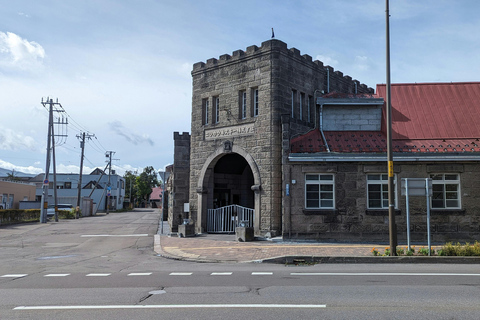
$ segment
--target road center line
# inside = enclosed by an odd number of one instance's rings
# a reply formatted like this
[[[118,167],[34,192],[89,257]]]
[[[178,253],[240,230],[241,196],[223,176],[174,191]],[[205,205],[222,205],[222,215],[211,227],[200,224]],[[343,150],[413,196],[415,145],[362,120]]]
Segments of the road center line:
[[[19,278],[27,276],[29,274],[5,274],[7,275],[2,275],[1,278]]]
[[[81,235],[81,237],[145,237],[150,236],[147,234],[133,234],[119,235],[115,235],[101,234],[99,235]]]
[[[480,274],[473,274],[451,273],[290,273],[290,275],[295,276],[480,276]]]
[[[214,272],[212,273],[210,274],[212,275],[232,275],[232,272]]]
[[[326,305],[320,305],[322,304],[314,305],[302,304],[298,305],[292,304],[207,304],[203,305],[103,305],[89,305],[67,306],[19,306],[14,308],[13,310],[69,310],[102,309],[175,309],[198,308],[285,308],[292,309],[299,308],[303,309],[312,308],[326,308]]]
[[[168,275],[177,276],[189,276],[193,274],[192,272],[173,272]]]
[[[45,277],[65,277],[70,275],[70,273],[65,273],[67,274],[49,274],[43,276]]]
[[[88,277],[104,277],[109,276],[112,274],[110,273],[92,273],[85,275]]]
[[[273,272],[252,272],[251,275],[273,275]]]
[[[126,276],[148,276],[152,274],[152,272],[148,272],[150,273],[131,273]]]

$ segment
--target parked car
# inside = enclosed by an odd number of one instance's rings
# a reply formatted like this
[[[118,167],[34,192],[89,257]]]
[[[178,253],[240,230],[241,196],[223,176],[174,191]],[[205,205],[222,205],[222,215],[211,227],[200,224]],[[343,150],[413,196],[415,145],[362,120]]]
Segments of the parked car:
[[[73,205],[69,204],[58,204],[57,207],[59,212],[62,211],[67,211],[69,212],[72,208],[73,210]],[[55,213],[55,206],[53,205],[49,205],[47,209],[47,216],[53,216]]]

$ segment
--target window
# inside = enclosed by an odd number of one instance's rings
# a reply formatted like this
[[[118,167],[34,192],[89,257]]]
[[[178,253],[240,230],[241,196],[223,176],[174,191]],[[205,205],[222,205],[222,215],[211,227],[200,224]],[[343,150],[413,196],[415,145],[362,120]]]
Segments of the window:
[[[303,93],[300,94],[299,109],[299,119],[302,120],[303,120],[303,105],[305,98],[305,94]]]
[[[219,121],[219,116],[220,108],[219,101],[219,97],[215,97],[214,100],[214,105],[215,103],[214,110],[214,123],[218,123]]]
[[[259,115],[259,101],[258,92],[258,88],[254,88],[256,89],[252,89],[252,93],[253,93],[252,97],[253,107],[253,116],[256,117]]]
[[[369,209],[388,209],[389,205],[388,194],[388,174],[368,174],[367,177],[367,201]],[[396,198],[396,183],[394,178],[394,199],[395,207],[397,207]]]
[[[71,189],[71,182],[65,182],[65,189]]]
[[[296,95],[297,91],[296,90],[292,90],[291,97],[291,117],[294,118],[295,116],[295,109]]]
[[[247,95],[246,90],[242,90],[244,91],[240,91],[240,96],[239,94],[240,102],[240,118],[242,119],[246,119],[247,115]]]
[[[334,188],[334,174],[306,174],[305,179],[305,207],[308,209],[335,209]]]
[[[209,121],[209,117],[208,119],[209,113],[209,103],[208,99],[204,99],[203,103],[204,105],[204,124],[207,125],[208,125]]]
[[[432,178],[432,187],[433,191],[432,198],[432,208],[441,209],[460,209],[460,178],[458,174],[431,174],[429,178]]]
[[[310,122],[311,122],[311,109],[313,97],[312,96],[308,96],[307,105],[307,121]]]

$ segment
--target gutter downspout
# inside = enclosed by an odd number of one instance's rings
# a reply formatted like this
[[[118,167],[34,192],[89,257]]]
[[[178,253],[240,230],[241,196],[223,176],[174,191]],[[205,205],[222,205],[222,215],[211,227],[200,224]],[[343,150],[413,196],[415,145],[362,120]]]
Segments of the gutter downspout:
[[[321,134],[322,138],[327,150],[327,152],[331,152],[330,150],[323,131],[323,104],[320,105],[319,119],[319,123],[318,127]],[[317,91],[322,92],[322,91],[318,89],[314,91],[314,100],[316,106],[317,104],[316,105],[317,100],[317,95],[316,97]],[[317,127],[317,126],[316,115],[315,116],[315,127]],[[315,113],[317,109],[318,108],[315,108]]]
[[[328,153],[332,152],[330,150],[324,134],[323,129],[323,104],[321,104],[320,107],[320,125],[319,129],[323,140],[325,144]]]

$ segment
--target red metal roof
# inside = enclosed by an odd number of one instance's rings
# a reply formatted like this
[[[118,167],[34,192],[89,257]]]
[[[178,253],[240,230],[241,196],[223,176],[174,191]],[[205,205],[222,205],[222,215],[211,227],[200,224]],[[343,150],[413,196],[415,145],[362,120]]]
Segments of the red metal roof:
[[[392,121],[392,139],[407,139],[411,140],[436,139],[443,139],[480,138],[480,126],[478,126],[478,117],[480,110],[480,82],[462,82],[460,83],[430,83],[408,84],[392,84],[391,89]],[[386,84],[377,85],[377,96],[386,99]]]
[[[393,152],[420,153],[449,153],[480,152],[480,127],[476,123],[480,109],[480,82],[470,82],[468,83],[433,83],[411,84],[393,84],[391,88],[392,116],[392,132]],[[382,131],[328,131],[324,132],[326,142],[332,152],[361,153],[385,153],[387,148],[385,124],[386,117],[384,108],[383,112]],[[315,129],[303,135],[291,139],[291,153],[314,153],[327,151],[326,145],[319,130]],[[385,98],[386,85],[377,85],[377,97]]]

